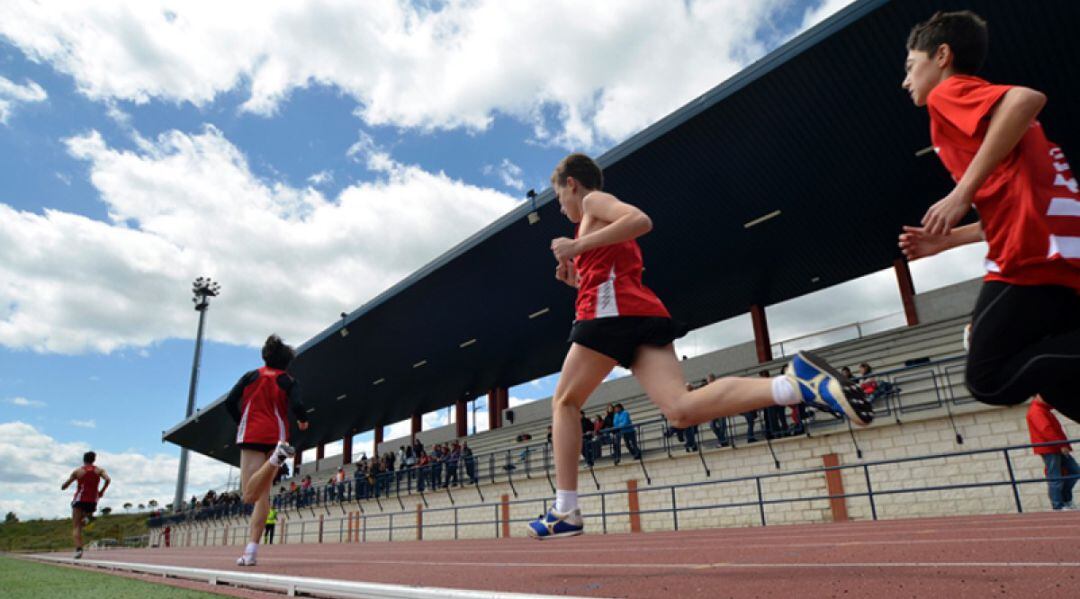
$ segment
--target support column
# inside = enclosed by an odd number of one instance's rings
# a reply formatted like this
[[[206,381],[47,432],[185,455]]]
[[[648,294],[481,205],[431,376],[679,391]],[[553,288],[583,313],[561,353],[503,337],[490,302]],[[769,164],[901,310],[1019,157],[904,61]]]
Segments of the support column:
[[[502,423],[499,394],[499,389],[496,388],[489,391],[487,395],[488,401],[488,406],[489,430],[500,428]]]
[[[468,421],[467,412],[467,401],[463,399],[460,399],[455,402],[455,412],[456,436],[461,437],[467,436],[467,425]]]
[[[316,462],[321,461],[324,457],[324,448],[325,450],[324,444],[321,443],[317,445],[316,452]]]
[[[897,258],[894,262],[894,269],[896,274],[902,302],[908,326],[914,326],[919,324],[919,320],[914,299],[915,293],[912,276],[906,259],[902,258]]]
[[[383,442],[383,428],[384,428],[382,424],[378,424],[374,429],[373,455],[372,457],[379,455],[379,447]]]
[[[352,463],[352,456],[353,434],[349,433],[343,438],[343,455],[342,466]]]
[[[292,475],[295,476],[298,474],[300,467],[302,463],[302,452],[298,447],[297,449],[294,458],[293,470]]]
[[[418,413],[414,413],[411,418],[411,440],[415,442],[416,435],[421,432],[422,428],[422,415]]]
[[[766,315],[764,307],[758,304],[754,304],[750,308],[756,348],[759,363],[770,362],[773,358]]]

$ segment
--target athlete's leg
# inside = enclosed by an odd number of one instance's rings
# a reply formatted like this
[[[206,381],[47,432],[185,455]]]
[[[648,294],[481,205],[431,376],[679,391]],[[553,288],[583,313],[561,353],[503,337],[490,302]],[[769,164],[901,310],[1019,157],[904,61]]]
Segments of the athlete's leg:
[[[580,411],[589,396],[612,370],[617,363],[614,359],[574,342],[566,356],[552,401],[553,418],[552,423],[552,439],[556,473],[556,489],[566,491],[577,490],[578,458],[582,445],[582,433],[580,421]]]
[[[641,346],[630,369],[652,401],[657,404],[672,426],[678,428],[686,428],[718,418],[776,405],[773,399],[773,379],[757,377],[747,378],[723,377],[692,391],[687,391],[683,373],[671,343],[663,347]]]
[[[1080,297],[1073,290],[1062,287],[1025,287],[996,282],[984,283],[975,307],[966,372],[966,382],[974,397],[984,403],[995,405],[1013,405],[1021,403],[1037,393],[1072,420],[1080,422],[1080,403],[1075,392],[1075,374],[1080,368]]]
[[[265,521],[268,510],[268,499],[269,487],[268,482],[272,484],[273,474],[277,469],[268,461],[266,453],[250,449],[241,449],[241,484],[242,500],[244,504],[250,504],[254,506],[249,525],[249,542],[257,544],[261,538],[265,525]],[[271,474],[268,480],[265,474],[268,470]]]
[[[73,533],[73,540],[77,550],[83,548],[83,542],[82,533],[85,514],[83,510],[79,507],[72,507]]]

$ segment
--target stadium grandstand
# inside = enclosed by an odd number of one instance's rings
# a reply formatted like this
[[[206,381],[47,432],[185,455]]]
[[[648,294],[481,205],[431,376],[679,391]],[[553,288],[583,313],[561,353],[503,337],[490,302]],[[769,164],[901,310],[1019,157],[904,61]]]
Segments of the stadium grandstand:
[[[777,373],[794,351],[812,348],[838,367],[874,366],[859,382],[871,385],[877,418],[869,428],[855,430],[827,413],[784,413],[785,434],[757,419],[753,442],[743,416],[727,418],[723,440],[707,422],[690,432],[673,430],[631,376],[605,382],[583,410],[590,419],[617,402],[632,414],[638,456],[625,449],[617,463],[612,449],[627,432],[601,429],[596,453],[581,458],[581,500],[590,535],[714,529],[957,516],[975,517],[1049,510],[1041,461],[1030,451],[1024,407],[994,407],[975,402],[965,387],[962,335],[981,282],[970,281],[918,294],[895,241],[901,224],[919,222],[929,199],[946,195],[951,182],[930,151],[927,121],[899,88],[903,55],[896,51],[911,26],[947,4],[932,0],[859,0],[600,157],[608,190],[641,206],[657,225],[640,243],[651,264],[644,277],[676,317],[696,329],[749,312],[755,340],[682,361],[688,385],[715,376]],[[554,470],[547,439],[551,398],[508,406],[508,388],[557,372],[567,348],[573,296],[551,276],[550,239],[569,233],[549,188],[304,343],[291,369],[304,384],[311,428],[292,433],[299,450],[316,449],[316,460],[295,459],[291,476],[274,485],[278,544],[305,546],[400,541],[511,539],[525,536],[523,524],[547,510],[554,492]],[[1063,56],[1080,56],[1080,2],[1059,0],[1034,3],[970,0],[962,4],[996,25],[986,77],[1032,85],[1053,98],[1080,98],[1075,68],[1061,69]],[[768,307],[885,269],[894,269],[903,314],[883,330],[851,325],[776,344],[769,336]],[[235,502],[212,509],[186,509],[151,519],[151,545],[162,549],[232,547],[246,542],[245,508]],[[236,466],[235,428],[221,397],[163,433],[164,440]],[[473,455],[439,463],[357,475],[353,437],[374,430],[374,459],[408,445],[467,444]],[[1061,101],[1044,109],[1055,141],[1080,149],[1080,122],[1072,102]],[[468,401],[488,398],[489,431],[467,434]],[[422,415],[451,407],[455,423],[422,431]],[[410,435],[384,440],[383,426],[409,419]],[[344,453],[326,457],[324,447],[340,440]],[[1080,426],[1065,424],[1070,438],[1080,437]],[[493,562],[501,545],[484,545]],[[1034,13],[1044,29],[1032,36]],[[346,477],[327,484],[341,468]]]

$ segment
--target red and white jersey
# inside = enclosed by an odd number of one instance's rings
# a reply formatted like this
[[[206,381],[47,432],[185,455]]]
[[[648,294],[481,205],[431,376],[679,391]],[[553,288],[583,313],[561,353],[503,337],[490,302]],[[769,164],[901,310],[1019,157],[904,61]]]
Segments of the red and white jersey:
[[[100,478],[96,466],[92,465],[84,465],[82,468],[82,476],[77,478],[77,486],[73,500],[74,502],[97,503],[99,498],[99,486]]]
[[[621,316],[660,317],[670,318],[670,314],[657,296],[642,283],[643,262],[641,250],[635,240],[626,241],[589,250],[575,257],[574,262],[578,280],[578,293],[576,303],[576,320],[585,320]]]
[[[255,371],[256,375],[253,380],[244,387],[240,401],[240,416],[236,438],[236,443],[253,443],[273,445],[281,441],[288,441],[290,431],[287,419],[289,405],[287,392],[278,384],[278,379],[285,372],[264,366]]]
[[[974,201],[989,248],[985,263],[987,271],[986,280],[995,280],[1018,285],[1058,285],[1080,290],[1080,189],[1062,150],[1046,139],[1041,123],[1035,121],[1016,146],[994,170],[977,192]],[[1011,86],[991,84],[977,77],[956,75],[940,83],[930,94],[927,102],[931,123],[931,139],[940,159],[956,181],[961,179],[984,140],[992,111]]]

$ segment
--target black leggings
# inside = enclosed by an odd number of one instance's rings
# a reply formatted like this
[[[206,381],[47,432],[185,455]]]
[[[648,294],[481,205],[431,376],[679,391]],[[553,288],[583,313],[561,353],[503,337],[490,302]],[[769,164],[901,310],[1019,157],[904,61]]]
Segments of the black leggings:
[[[1038,394],[1060,412],[1075,421],[1080,422],[1080,295],[1073,289],[1057,286],[1020,286],[993,281],[984,283],[975,307],[966,374],[967,387],[975,398],[984,403],[996,405],[1017,405]]]

